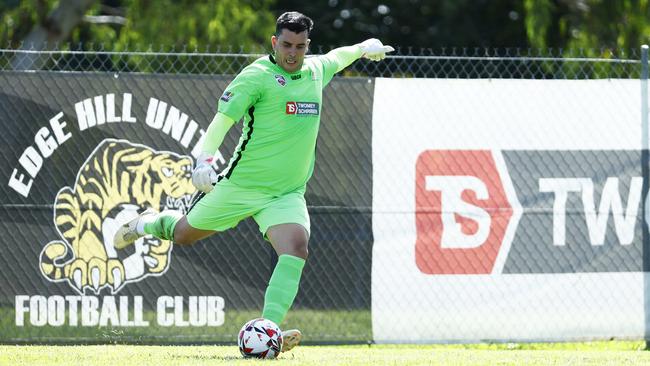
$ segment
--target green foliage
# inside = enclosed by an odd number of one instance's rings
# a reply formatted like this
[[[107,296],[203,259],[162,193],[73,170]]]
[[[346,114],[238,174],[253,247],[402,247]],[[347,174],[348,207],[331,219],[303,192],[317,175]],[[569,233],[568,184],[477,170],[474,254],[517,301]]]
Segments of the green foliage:
[[[1,21],[0,26],[0,46],[14,45],[20,42],[31,30],[35,24],[43,23],[49,13],[57,1],[51,0],[27,0],[21,1],[15,0],[13,1],[6,1],[0,2],[0,17]]]
[[[122,23],[114,21],[102,23],[87,20],[79,24],[68,39],[75,49],[79,43],[89,48],[97,48],[101,45],[108,50],[146,49],[150,45],[157,47],[163,46],[180,50],[185,47],[189,50],[231,46],[249,48],[267,47],[275,26],[275,16],[268,9],[274,0],[230,0],[226,1],[158,0],[108,0],[96,2],[86,15],[111,15],[121,17]],[[0,30],[0,40],[4,45],[8,44],[17,45],[37,25],[46,24],[48,15],[60,4],[57,0],[30,0],[18,2],[7,1],[0,5],[2,13],[2,26]]]
[[[650,42],[650,0],[504,0],[482,1],[460,0],[384,0],[377,2],[362,0],[333,0],[313,2],[294,0],[229,0],[225,1],[157,0],[96,0],[86,15],[117,17],[109,21],[86,19],[76,26],[67,40],[73,49],[120,51],[202,51],[263,53],[268,51],[275,18],[284,11],[298,10],[313,18],[316,27],[311,35],[313,53],[325,52],[331,47],[354,44],[373,36],[398,48],[400,54],[471,56],[494,54],[493,50],[507,47],[506,56],[515,55],[584,58],[639,59],[639,45]],[[183,54],[152,58],[142,54],[69,56],[49,69],[56,69],[62,64],[72,70],[84,70],[160,72],[194,72],[193,63],[208,66],[197,73],[237,73],[231,66],[212,57]],[[8,45],[13,49],[38,25],[45,25],[49,14],[64,2],[53,0],[6,0],[0,3],[0,47]],[[573,78],[597,78],[620,74],[619,70],[628,66],[606,61],[586,71],[580,63],[548,61],[541,69],[544,77]],[[638,67],[630,63],[630,72],[623,75],[634,75]]]
[[[313,45],[337,46],[357,43],[371,37],[379,38],[385,43],[401,47],[406,53],[411,45],[415,54],[422,48],[432,48],[438,50],[443,47],[502,47],[525,46],[526,36],[523,25],[523,7],[520,0],[478,1],[468,0],[384,0],[377,2],[362,0],[337,0],[308,2],[297,0],[278,0],[274,9],[275,13],[297,8],[315,21],[314,31],[311,37]]]
[[[596,0],[574,1],[544,0],[525,0],[526,18],[526,30],[528,38],[532,46],[538,48],[552,47],[583,50],[581,56],[609,58],[613,56],[624,57],[626,52],[639,49],[640,45],[650,42],[650,8],[647,0],[626,0],[612,1]]]
[[[68,39],[57,45],[49,44],[46,48],[118,51],[153,51],[178,52],[246,50],[258,53],[270,49],[270,38],[275,29],[275,15],[268,10],[273,0],[194,1],[190,0],[102,0],[94,3],[83,21],[74,28]],[[162,70],[173,72],[197,59],[184,55],[176,55],[150,62],[142,54],[116,55],[86,55],[64,55],[57,65],[39,65],[51,69],[57,69],[59,64],[77,70],[99,70],[103,71],[120,70],[151,72]],[[32,0],[19,2],[8,1],[1,3],[2,23],[0,30],[0,43],[11,48],[17,48],[22,40],[38,25],[54,28],[48,18],[62,3],[54,0]],[[206,71],[212,73],[233,73],[228,64],[209,64]],[[42,45],[35,45],[38,50]]]
[[[596,0],[574,1],[546,0],[525,0],[526,33],[531,46],[537,50],[538,55],[553,57],[588,57],[608,59],[638,59],[640,45],[650,42],[650,25],[647,21],[650,17],[650,8],[647,0],[628,0],[612,1]],[[579,66],[573,62],[546,64],[544,68],[550,77],[574,74]],[[610,76],[613,69],[622,67],[616,63],[601,64],[591,70],[580,70],[587,78],[598,78]],[[635,68],[629,72],[639,71]],[[556,52],[550,51],[551,46]],[[562,52],[557,50],[569,50]]]
[[[189,50],[233,46],[236,51],[240,48],[269,48],[269,39],[274,29],[274,20],[282,11],[299,10],[315,20],[315,29],[311,37],[313,46],[336,46],[353,44],[371,37],[377,37],[388,43],[403,47],[411,46],[424,48],[475,47],[568,48],[585,49],[585,56],[609,57],[616,49],[637,50],[641,44],[650,42],[650,0],[522,0],[477,1],[463,0],[385,0],[378,2],[362,0],[308,2],[295,0],[239,0],[217,1],[165,0],[97,0],[87,15],[117,15],[125,21],[104,23],[84,21],[76,27],[68,40],[74,44],[104,45],[105,49],[118,50],[164,46],[178,50],[185,47]],[[1,20],[0,29],[0,43],[17,45],[37,24],[46,24],[47,16],[61,3],[56,0],[7,0],[0,3]]]
[[[531,43],[539,48],[545,48],[548,42],[547,41],[548,29],[551,23],[551,13],[553,9],[553,5],[550,0],[525,0],[524,3],[526,14],[525,21],[526,31],[528,38]]]
[[[128,5],[126,9],[127,21],[121,30],[115,44],[115,50],[127,49],[131,45],[139,45],[156,44],[174,47],[179,50],[186,46],[190,49],[228,45],[240,47],[263,46],[270,42],[270,37],[274,29],[274,18],[272,13],[258,10],[268,8],[270,0],[238,0],[199,2],[188,0],[179,1],[167,0],[150,1],[144,0],[125,0]]]

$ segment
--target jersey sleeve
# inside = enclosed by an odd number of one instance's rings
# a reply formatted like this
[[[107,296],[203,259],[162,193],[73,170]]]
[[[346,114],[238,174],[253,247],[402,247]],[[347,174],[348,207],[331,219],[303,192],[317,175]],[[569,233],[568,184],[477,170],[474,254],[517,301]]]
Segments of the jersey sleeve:
[[[360,57],[361,57],[361,48],[355,45],[356,46],[339,47],[318,58],[322,65],[323,69],[323,86],[328,84],[336,73],[342,70]]]
[[[235,121],[239,121],[246,111],[259,100],[262,92],[261,86],[259,82],[259,73],[255,67],[248,67],[243,69],[227,87],[218,102],[218,112],[223,114]]]
[[[214,155],[217,150],[223,141],[224,138],[230,128],[234,125],[235,121],[222,113],[216,113],[216,114],[205,133],[205,136],[201,150],[204,154]]]

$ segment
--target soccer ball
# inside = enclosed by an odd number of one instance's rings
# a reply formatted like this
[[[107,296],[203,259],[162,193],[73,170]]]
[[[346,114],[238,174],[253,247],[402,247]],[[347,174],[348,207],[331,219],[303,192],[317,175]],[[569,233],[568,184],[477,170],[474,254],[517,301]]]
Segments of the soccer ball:
[[[269,359],[276,358],[281,351],[282,345],[282,336],[280,328],[273,322],[267,319],[262,318],[258,318],[248,321],[241,329],[238,336],[238,344],[240,352],[244,357],[251,358],[262,358]]]

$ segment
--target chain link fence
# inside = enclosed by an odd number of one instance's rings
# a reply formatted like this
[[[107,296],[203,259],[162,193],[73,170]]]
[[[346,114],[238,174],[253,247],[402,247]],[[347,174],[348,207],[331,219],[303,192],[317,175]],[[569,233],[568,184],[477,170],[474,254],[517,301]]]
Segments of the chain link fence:
[[[362,60],[351,65],[341,76],[395,77],[406,78],[463,78],[568,79],[629,78],[640,78],[640,50],[569,50],[508,48],[504,49],[470,48],[448,48],[434,49],[398,47],[384,62],[376,63]],[[54,50],[36,50],[33,45],[23,45],[21,48],[0,50],[0,70],[23,70],[28,69],[48,71],[107,72],[136,72],[166,74],[212,74],[235,75],[251,62],[269,51],[264,49],[224,48],[197,50],[179,49],[151,46],[145,50],[108,51],[100,47],[77,45],[76,49],[70,45]],[[330,48],[320,46],[311,48],[316,55],[326,53]]]
[[[253,221],[247,220],[234,229],[212,237],[190,247],[175,247],[159,255],[155,272],[143,259],[127,285],[117,288],[109,273],[98,282],[116,289],[93,287],[92,278],[80,288],[70,270],[63,267],[63,255],[45,244],[66,237],[64,217],[54,209],[62,205],[64,186],[78,193],[85,179],[98,178],[89,173],[102,154],[120,154],[121,150],[152,154],[179,153],[168,158],[181,166],[186,158],[191,160],[192,148],[200,136],[189,132],[194,121],[197,129],[206,128],[216,109],[216,101],[230,80],[249,63],[265,54],[264,50],[223,49],[212,51],[162,49],[138,51],[75,50],[68,46],[66,50],[0,49],[1,113],[5,132],[1,154],[5,183],[22,170],[26,148],[34,146],[40,153],[40,163],[31,159],[35,172],[25,171],[20,181],[34,180],[29,196],[21,196],[5,184],[0,205],[3,232],[15,233],[15,240],[0,245],[5,254],[0,275],[0,342],[28,342],[233,343],[240,325],[260,314],[265,286],[277,258],[260,236]],[[312,223],[310,256],[296,301],[285,322],[287,326],[300,328],[307,336],[307,343],[348,343],[373,341],[371,288],[373,253],[373,106],[374,78],[497,79],[640,79],[641,67],[639,51],[611,53],[599,51],[603,58],[586,57],[595,52],[515,49],[402,49],[378,63],[359,60],[339,74],[325,91],[316,167],[306,195]],[[75,118],[92,108],[97,117],[100,107],[107,120],[85,130],[73,130]],[[142,259],[160,243],[142,245],[140,253],[113,253],[125,264]],[[186,112],[186,128],[174,138],[173,126],[166,130],[163,124],[175,110],[180,121]],[[50,322],[48,311],[55,317],[60,308],[70,320],[73,305],[80,313],[79,324]],[[221,149],[227,161],[238,141],[241,126],[229,133]],[[163,195],[158,208],[181,205],[185,197]],[[123,318],[117,320],[103,314],[104,308],[117,308]],[[119,214],[118,208],[103,207],[102,220]],[[102,224],[93,229],[94,240],[101,244]],[[147,130],[125,122],[131,118],[147,124]],[[226,314],[211,324],[207,314]],[[56,282],[48,269],[61,267]],[[96,317],[80,327],[86,312]],[[85,304],[81,294],[99,299]],[[311,50],[318,55],[328,50],[323,47]],[[65,131],[73,131],[70,142],[66,142]],[[98,210],[81,206],[77,210]],[[540,157],[541,165],[549,159]]]

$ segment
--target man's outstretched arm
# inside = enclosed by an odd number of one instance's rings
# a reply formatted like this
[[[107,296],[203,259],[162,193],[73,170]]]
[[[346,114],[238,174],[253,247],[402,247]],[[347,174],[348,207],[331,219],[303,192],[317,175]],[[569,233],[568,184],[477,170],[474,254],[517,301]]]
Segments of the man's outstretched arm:
[[[355,45],[337,48],[327,53],[326,57],[332,60],[337,64],[337,68],[336,72],[339,72],[348,66],[356,60],[363,57],[374,61],[378,61],[382,60],[386,57],[386,53],[394,51],[393,47],[386,45],[384,45],[377,39],[372,38]]]

